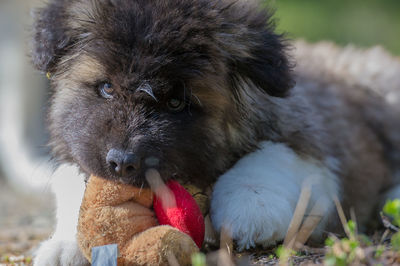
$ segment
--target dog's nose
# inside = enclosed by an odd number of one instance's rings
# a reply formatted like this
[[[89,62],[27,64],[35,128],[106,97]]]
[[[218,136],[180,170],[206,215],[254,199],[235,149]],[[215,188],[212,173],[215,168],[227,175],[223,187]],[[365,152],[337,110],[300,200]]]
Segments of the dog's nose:
[[[139,169],[140,165],[140,158],[136,157],[134,153],[126,152],[116,149],[111,149],[108,153],[106,157],[106,161],[112,172],[117,175],[122,177],[126,177],[132,174],[137,170]]]

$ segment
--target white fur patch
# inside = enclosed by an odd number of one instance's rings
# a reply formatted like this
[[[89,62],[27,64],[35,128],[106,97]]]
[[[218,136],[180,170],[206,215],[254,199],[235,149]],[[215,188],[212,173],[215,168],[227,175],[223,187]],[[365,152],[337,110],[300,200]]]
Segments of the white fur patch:
[[[278,241],[283,240],[286,234],[300,194],[303,182],[309,179],[312,184],[312,195],[308,205],[312,207],[317,201],[320,209],[325,210],[324,217],[328,216],[334,208],[332,197],[339,194],[339,189],[337,177],[325,167],[316,161],[301,157],[283,143],[261,142],[260,149],[239,160],[235,166],[219,178],[214,188],[211,204],[211,219],[216,230],[220,231],[223,226],[229,230],[240,249],[249,248],[259,244],[265,246],[271,245]]]
[[[89,263],[83,255],[80,250],[76,240],[49,239],[41,244],[40,248],[35,258],[34,262],[34,266],[85,266],[89,266]]]
[[[56,197],[57,215],[56,213],[57,222],[56,229],[52,237],[48,240],[42,243],[36,254],[34,262],[34,266],[51,265],[61,265],[59,266],[75,265],[79,266],[88,265],[88,261],[84,257],[79,249],[76,238],[78,218],[81,202],[85,191],[84,178],[79,172],[76,167],[68,165],[62,165],[57,169],[52,178],[52,189]]]

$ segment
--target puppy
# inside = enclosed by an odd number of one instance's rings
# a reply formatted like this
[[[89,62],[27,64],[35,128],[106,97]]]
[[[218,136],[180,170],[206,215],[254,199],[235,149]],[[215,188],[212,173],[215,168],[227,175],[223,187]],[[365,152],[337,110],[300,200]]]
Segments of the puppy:
[[[368,221],[380,196],[395,184],[400,162],[399,156],[400,148],[398,112],[379,89],[363,87],[353,78],[353,83],[330,69],[324,57],[310,49],[299,56],[305,63],[300,62],[294,71],[285,39],[274,32],[274,24],[268,11],[260,9],[256,2],[227,0],[216,1],[206,0],[52,0],[47,6],[37,11],[33,50],[33,64],[50,77],[53,90],[49,115],[50,144],[55,158],[61,165],[53,178],[58,207],[56,230],[52,238],[41,245],[35,261],[35,265],[87,265],[77,246],[75,239],[77,216],[86,176],[92,174],[138,186],[146,185],[144,175],[147,165],[156,165],[163,178],[180,177],[203,187],[216,182],[212,196],[211,216],[214,227],[219,231],[225,226],[241,249],[262,245],[267,246],[284,239],[303,185],[311,188],[310,204],[322,220],[314,235],[317,240],[324,231],[335,227],[333,199],[338,198],[347,211],[352,206],[361,225]],[[398,62],[393,59],[392,67],[400,69]]]

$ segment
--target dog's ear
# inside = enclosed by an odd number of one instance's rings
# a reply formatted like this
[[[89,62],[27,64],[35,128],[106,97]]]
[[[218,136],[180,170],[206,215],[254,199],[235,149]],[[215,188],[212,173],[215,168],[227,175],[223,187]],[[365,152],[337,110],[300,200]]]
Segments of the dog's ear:
[[[291,72],[291,67],[284,49],[285,48],[280,36],[266,31],[262,33],[260,42],[250,50],[250,55],[247,57],[238,58],[234,63],[240,76],[247,78],[259,88],[272,96],[283,97],[287,95],[289,90],[294,84]]]
[[[67,33],[66,17],[64,7],[64,0],[54,0],[44,8],[38,9],[33,12],[35,21],[33,31],[32,56],[32,60],[35,67],[39,70],[45,72],[50,72],[60,57],[64,54],[66,49],[71,42],[70,38]]]
[[[252,6],[248,4],[240,6],[234,4],[227,9],[228,15],[233,22],[226,24],[224,29],[225,47],[229,47],[230,51],[230,56],[228,60],[230,63],[231,73],[233,80],[244,79],[252,82],[260,89],[272,96],[283,97],[287,95],[289,90],[293,87],[294,83],[292,75],[292,65],[286,52],[288,48],[284,36],[275,33],[275,26],[272,14],[266,10],[261,10],[259,6]],[[227,30],[229,34],[226,34]]]

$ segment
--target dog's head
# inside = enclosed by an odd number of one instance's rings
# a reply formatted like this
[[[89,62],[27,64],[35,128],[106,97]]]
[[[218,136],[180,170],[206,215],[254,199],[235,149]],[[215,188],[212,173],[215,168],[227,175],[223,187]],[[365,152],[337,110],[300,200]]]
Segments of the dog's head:
[[[248,1],[174,0],[53,0],[49,5],[37,12],[34,37],[33,62],[39,70],[50,73],[54,91],[49,116],[52,149],[57,158],[78,164],[83,171],[110,178],[122,178],[127,182],[140,185],[143,181],[143,173],[147,166],[157,166],[165,178],[177,173],[179,177],[209,181],[223,172],[245,153],[253,149],[259,134],[255,119],[257,111],[252,108],[252,94],[247,91],[256,88],[259,93],[276,97],[284,97],[292,84],[289,64],[285,54],[285,46],[280,35],[275,34],[269,14]]]

